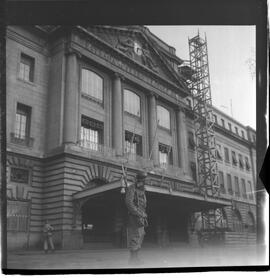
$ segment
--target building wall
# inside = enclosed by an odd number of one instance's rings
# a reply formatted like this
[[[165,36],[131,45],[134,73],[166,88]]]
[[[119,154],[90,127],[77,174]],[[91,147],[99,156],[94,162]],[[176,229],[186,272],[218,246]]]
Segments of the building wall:
[[[42,239],[42,228],[45,218],[55,227],[54,238],[56,245],[61,248],[74,248],[81,245],[81,221],[73,202],[72,195],[76,192],[81,191],[91,184],[91,180],[98,178],[109,182],[119,180],[121,176],[121,165],[126,161],[126,157],[116,156],[113,147],[113,105],[115,72],[120,71],[114,64],[110,64],[88,50],[89,39],[85,38],[86,34],[59,34],[49,41],[43,35],[25,28],[9,27],[7,43],[7,108],[7,136],[9,161],[8,172],[13,166],[29,169],[30,176],[28,184],[20,184],[8,181],[8,200],[26,200],[30,201],[29,227],[28,231],[16,234],[12,232],[8,233],[10,248],[20,248],[40,246]],[[122,110],[123,131],[127,130],[142,136],[143,152],[143,161],[128,161],[130,180],[134,179],[136,171],[145,167],[153,171],[153,162],[148,159],[151,151],[149,106],[151,93],[157,96],[156,102],[170,111],[171,131],[157,127],[156,140],[161,143],[172,146],[173,164],[166,172],[158,172],[151,177],[151,185],[159,186],[165,188],[188,188],[190,191],[195,184],[190,166],[191,162],[196,163],[196,152],[188,147],[188,131],[194,132],[194,127],[192,119],[186,110],[183,121],[184,134],[182,142],[183,154],[186,158],[179,169],[180,162],[177,127],[177,108],[176,97],[181,98],[169,88],[167,95],[145,81],[139,79],[129,72],[121,72],[121,94],[123,100],[123,90],[128,89],[138,94],[141,99],[141,120],[139,121]],[[104,144],[107,150],[102,153],[90,151],[80,146],[80,131],[82,115],[104,122]],[[12,143],[10,135],[15,129],[16,106],[18,102],[32,107],[30,136],[34,138],[34,145],[30,147]],[[99,104],[85,97],[81,92],[81,68],[88,68],[100,75],[104,82],[104,104]],[[254,149],[224,133],[216,132],[217,143],[244,154],[255,164],[256,154]],[[21,52],[35,58],[34,83],[21,81],[18,77],[18,70]],[[255,182],[254,168],[249,172],[243,171],[219,161],[218,166],[224,173],[226,186],[226,173],[250,180],[254,188]],[[233,197],[233,205],[238,206],[244,222],[246,213],[251,210],[255,216],[255,199],[237,199]],[[72,111],[67,110],[66,102],[68,95],[68,86],[72,86],[72,94],[78,101],[73,104]],[[70,80],[68,75],[69,55],[75,55],[73,75],[74,79]],[[75,139],[71,144],[64,141],[65,131],[68,127]],[[74,116],[75,124],[66,122],[67,114],[78,113]],[[253,132],[240,124],[236,124],[240,130],[245,130],[245,137]],[[228,225],[229,224],[233,207],[227,208]],[[71,53],[69,49],[73,42],[76,51]],[[222,194],[222,198],[231,200],[232,196]],[[124,131],[121,137],[124,145]],[[119,54],[111,54],[119,59]],[[167,77],[163,71],[162,77]],[[149,77],[145,74],[141,73],[145,77]]]

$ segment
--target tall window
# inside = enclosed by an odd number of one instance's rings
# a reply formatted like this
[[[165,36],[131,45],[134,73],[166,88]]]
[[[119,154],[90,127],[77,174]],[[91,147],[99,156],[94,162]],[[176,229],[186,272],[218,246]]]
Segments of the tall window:
[[[232,163],[235,167],[237,164],[237,160],[235,151],[232,151]]]
[[[249,171],[251,167],[249,161],[248,157],[245,157],[245,160],[246,170]]]
[[[231,176],[230,174],[227,174],[227,185],[228,191],[230,195],[233,195],[232,183]]]
[[[28,138],[30,133],[30,123],[31,111],[31,107],[18,103],[17,106],[16,116],[15,125],[15,132],[14,137],[19,139],[24,140]]]
[[[213,114],[214,122],[217,123],[217,115]]]
[[[235,132],[238,136],[238,127],[235,127]]]
[[[221,149],[221,145],[220,144],[216,144],[216,155],[217,159],[222,160],[223,158],[222,152]]]
[[[232,127],[231,123],[228,123],[229,130],[232,131]]]
[[[141,116],[140,105],[140,97],[136,94],[130,91],[125,89],[124,92],[124,111],[136,116],[139,117]]]
[[[234,178],[235,184],[235,195],[238,197],[240,197],[240,192],[239,181],[238,177],[235,176]]]
[[[172,164],[172,147],[164,144],[159,143],[159,160],[161,167],[165,167],[169,164]]]
[[[242,193],[244,198],[246,199],[247,197],[246,184],[244,179],[241,179],[242,189]]]
[[[167,129],[170,129],[170,114],[169,110],[168,110],[162,106],[158,105],[157,108],[157,118],[159,126],[163,127]]]
[[[82,115],[81,124],[81,145],[92,150],[99,151],[101,151],[102,146],[99,146],[103,144],[103,123],[86,117]]]
[[[22,53],[21,56],[20,60],[19,73],[19,78],[25,81],[32,82],[34,81],[34,66],[35,62],[34,58],[31,57],[27,55]]]
[[[195,149],[195,145],[194,136],[193,132],[190,132],[189,130],[188,135],[188,145],[189,149],[194,150]]]
[[[253,200],[253,190],[252,185],[250,181],[248,181],[248,189],[249,195],[248,193],[249,199]]]
[[[229,155],[229,151],[227,147],[224,147],[225,161],[226,162],[230,163],[228,162],[230,162]]]
[[[233,230],[237,232],[241,232],[243,229],[243,224],[241,216],[238,210],[233,210],[232,217],[233,226]]]
[[[241,132],[243,138],[245,139],[245,134],[243,130]]]
[[[221,119],[222,128],[223,127],[225,127],[225,123],[224,119]]]
[[[243,158],[241,154],[239,154],[239,165],[240,169],[243,169],[244,167],[244,163]]]
[[[190,162],[190,168],[193,180],[195,180],[196,182],[197,178],[197,174],[196,163],[194,162]]]
[[[100,76],[95,73],[91,71],[86,69],[82,69],[81,82],[81,89],[82,93],[83,93],[92,99],[99,102],[103,102],[103,80]]]
[[[221,193],[225,193],[224,177],[224,175],[222,171],[219,171],[219,184]]]
[[[130,133],[132,132],[125,131],[125,152],[131,159],[135,160],[137,155],[142,155],[142,137],[136,134]]]
[[[248,212],[247,219],[247,226],[246,224],[248,232],[255,232],[255,220],[253,214],[250,212]]]

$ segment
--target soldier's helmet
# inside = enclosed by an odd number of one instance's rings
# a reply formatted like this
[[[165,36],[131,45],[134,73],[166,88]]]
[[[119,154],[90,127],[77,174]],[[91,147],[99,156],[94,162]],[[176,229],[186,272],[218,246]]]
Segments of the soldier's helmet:
[[[140,171],[137,175],[137,177],[136,175],[137,180],[143,180],[147,177],[147,173],[143,171]]]

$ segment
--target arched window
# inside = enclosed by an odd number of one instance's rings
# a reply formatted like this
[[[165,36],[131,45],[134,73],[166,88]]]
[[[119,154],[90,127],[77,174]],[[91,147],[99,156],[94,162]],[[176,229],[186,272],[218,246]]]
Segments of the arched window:
[[[241,216],[238,210],[233,210],[232,217],[233,226],[233,230],[237,232],[241,232],[243,229],[243,224]]]
[[[162,106],[158,105],[157,108],[157,115],[158,125],[167,129],[170,129],[170,114],[169,110],[168,110]]]
[[[139,117],[141,116],[140,107],[140,97],[135,93],[129,90],[125,89],[124,92],[124,111],[136,116]]]
[[[247,219],[246,227],[247,227],[248,232],[255,232],[255,222],[253,214],[250,212],[248,212]]]
[[[95,73],[91,71],[86,69],[82,69],[81,84],[81,92],[85,94],[91,98],[100,102],[103,102],[103,80],[100,76]]]

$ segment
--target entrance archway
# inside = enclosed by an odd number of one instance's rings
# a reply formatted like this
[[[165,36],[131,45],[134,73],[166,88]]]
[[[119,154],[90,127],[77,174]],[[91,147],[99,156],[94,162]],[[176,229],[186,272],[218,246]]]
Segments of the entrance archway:
[[[125,246],[126,237],[125,232],[126,219],[123,194],[121,194],[118,185],[107,190],[100,190],[98,193],[93,190],[109,187],[114,183],[104,184],[104,181],[98,180],[94,180],[95,186],[90,189],[86,189],[86,191],[92,190],[94,194],[90,194],[82,200],[81,210],[82,239],[85,248],[121,247]]]

